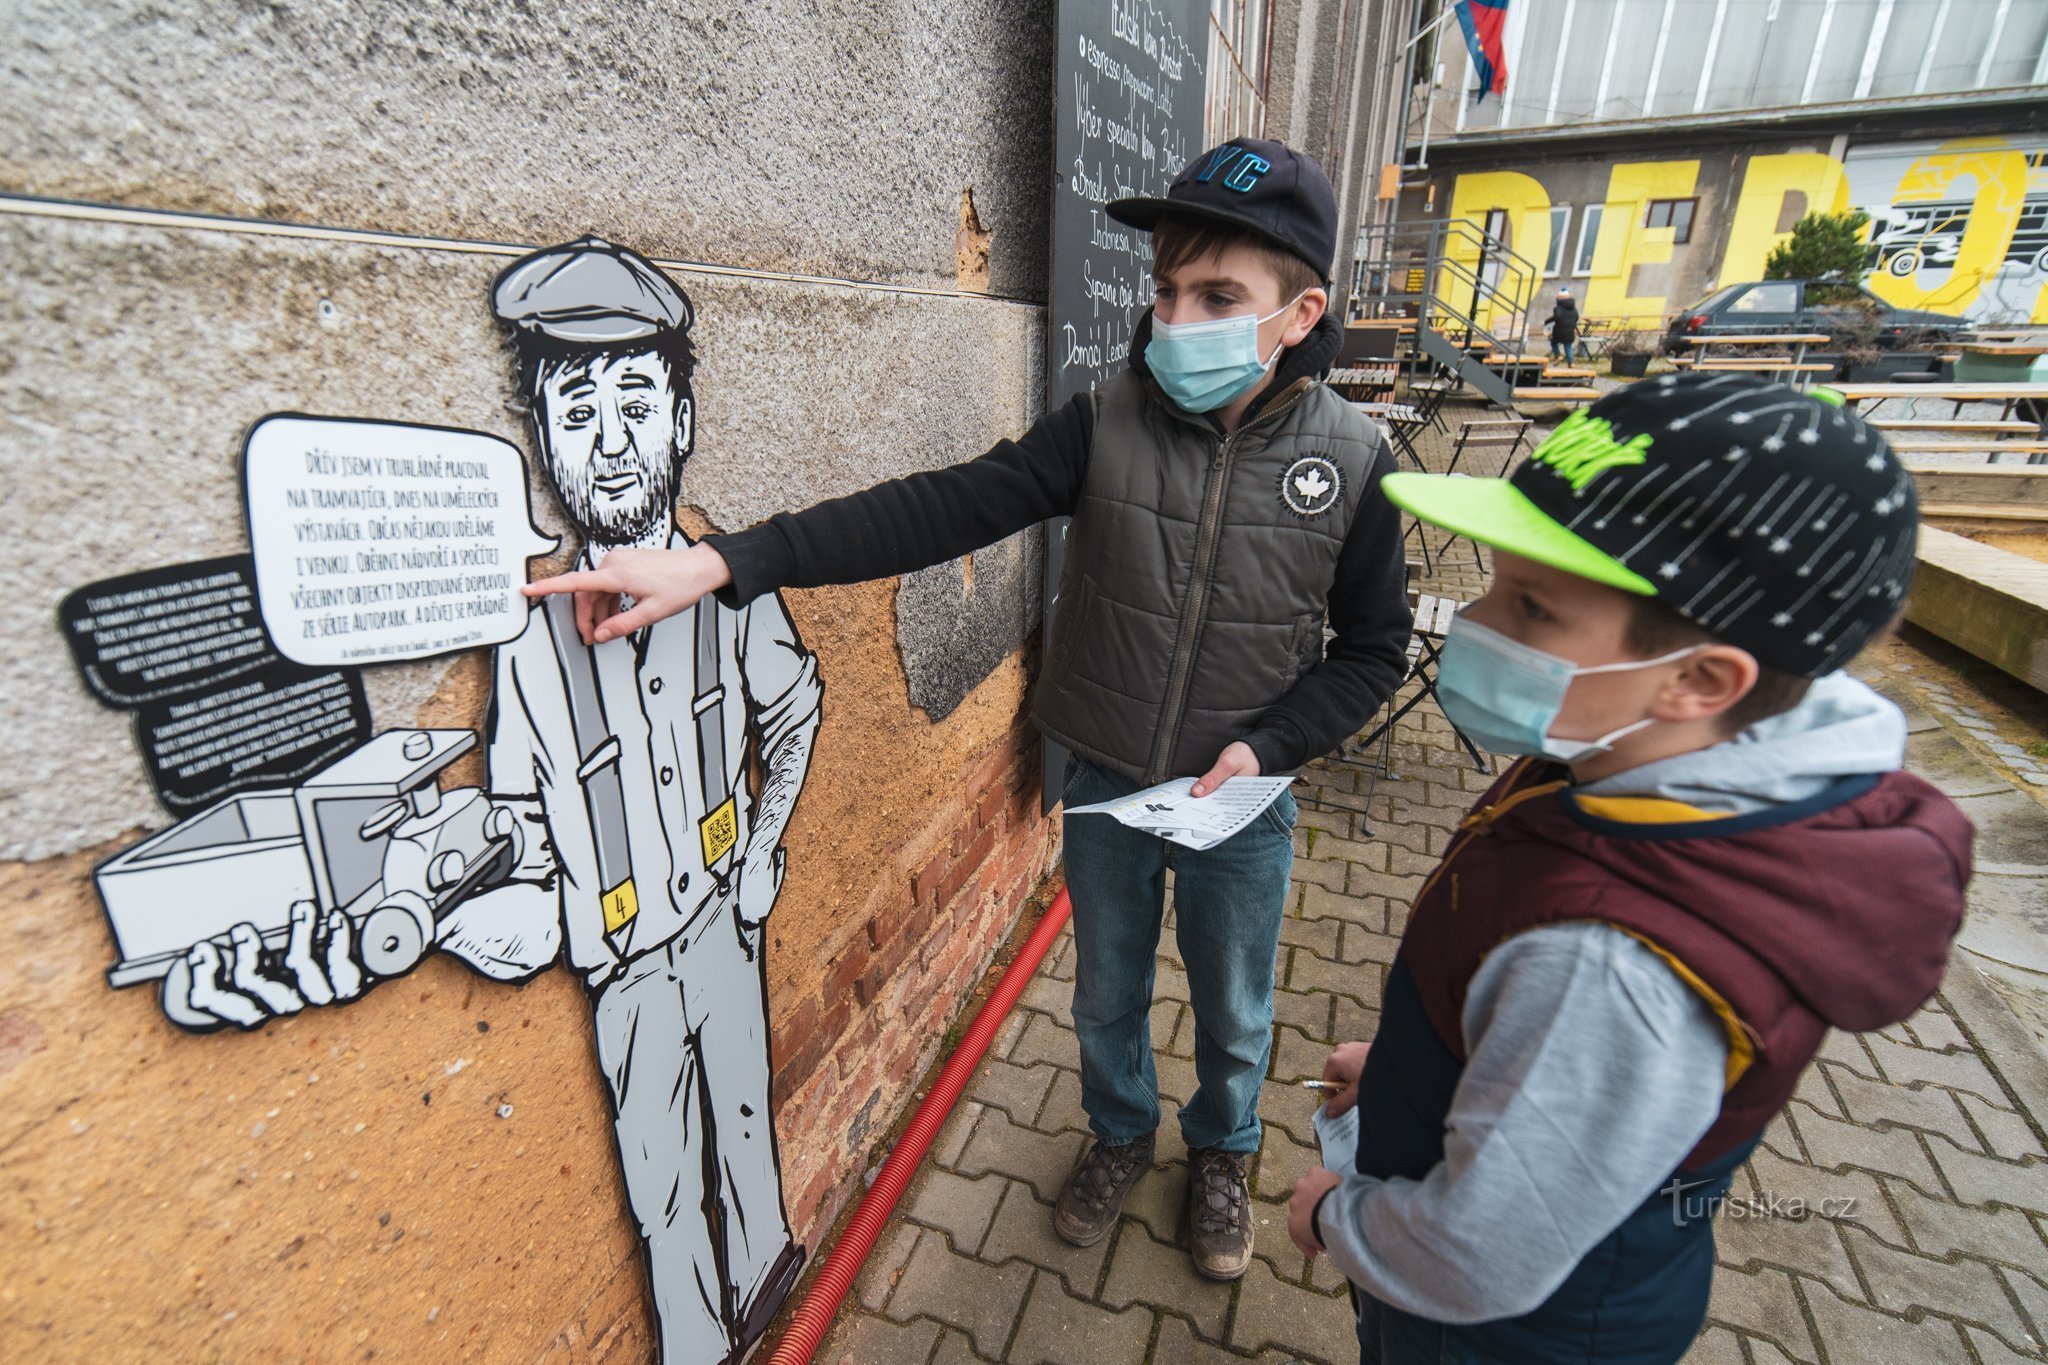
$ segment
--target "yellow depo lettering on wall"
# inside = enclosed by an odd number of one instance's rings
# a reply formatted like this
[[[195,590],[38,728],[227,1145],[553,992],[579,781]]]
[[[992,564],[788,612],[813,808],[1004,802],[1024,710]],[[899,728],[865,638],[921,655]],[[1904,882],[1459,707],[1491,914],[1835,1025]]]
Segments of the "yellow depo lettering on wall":
[[[1497,287],[1514,299],[1515,306],[1527,308],[1540,283],[1540,272],[1551,248],[1550,197],[1542,184],[1526,174],[1506,170],[1461,175],[1455,180],[1449,218],[1466,219],[1483,233],[1490,211],[1503,210],[1508,214],[1509,248],[1535,268],[1525,279],[1518,267],[1498,269]],[[1458,266],[1446,266],[1440,273],[1437,295],[1462,310],[1468,306],[1474,292],[1473,277],[1480,264],[1479,242],[1472,236],[1453,234],[1444,255]],[[1482,300],[1479,325],[1493,331],[1501,322],[1501,310]]]
[[[1618,163],[1612,168],[1586,298],[1585,313],[1589,318],[1625,320],[1630,326],[1661,327],[1667,304],[1666,294],[1633,295],[1629,292],[1636,267],[1669,261],[1675,233],[1673,227],[1645,228],[1646,209],[1652,200],[1692,198],[1700,164],[1697,160],[1629,163]],[[1694,231],[1702,228],[1695,215]]]
[[[1824,153],[1802,152],[1750,157],[1716,281],[1722,285],[1762,279],[1768,253],[1790,236],[1790,231],[1778,231],[1788,195],[1796,192],[1804,196],[1803,213],[1841,213],[1849,207],[1849,181],[1841,163]]]
[[[1945,280],[1936,283],[1925,261],[1907,277],[1876,271],[1867,279],[1870,290],[1894,306],[1959,313],[1976,300],[1989,276],[1997,269],[2011,241],[2022,207],[2029,179],[2026,155],[2001,138],[1956,139],[1911,164],[1892,196],[1892,204],[1903,206],[1956,199],[1958,180],[1974,181],[1974,195],[1962,239]]]

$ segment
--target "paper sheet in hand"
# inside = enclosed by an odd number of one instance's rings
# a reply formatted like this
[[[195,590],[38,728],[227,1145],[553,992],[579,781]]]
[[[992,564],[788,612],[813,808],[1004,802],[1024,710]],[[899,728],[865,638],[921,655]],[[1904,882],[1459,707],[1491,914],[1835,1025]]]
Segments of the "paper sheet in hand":
[[[1355,1169],[1359,1129],[1358,1109],[1355,1105],[1338,1118],[1331,1119],[1320,1105],[1311,1117],[1321,1151],[1321,1163],[1325,1168],[1347,1175]]]
[[[1178,778],[1119,799],[1068,809],[1067,814],[1105,813],[1130,827],[1145,831],[1196,850],[1210,849],[1241,830],[1276,800],[1294,779],[1287,777],[1239,777],[1231,778],[1209,796],[1197,798],[1190,795],[1194,778]]]

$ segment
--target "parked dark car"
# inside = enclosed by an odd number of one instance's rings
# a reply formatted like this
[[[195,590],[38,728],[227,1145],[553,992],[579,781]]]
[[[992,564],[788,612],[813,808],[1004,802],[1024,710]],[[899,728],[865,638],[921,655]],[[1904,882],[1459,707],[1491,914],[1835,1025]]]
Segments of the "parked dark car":
[[[1853,334],[1875,322],[1876,334],[1869,343],[1886,349],[1950,335],[1967,326],[1963,318],[1943,314],[1897,308],[1858,286],[1822,281],[1776,280],[1726,285],[1673,317],[1663,340],[1666,352],[1683,351],[1686,337],[1787,332]]]

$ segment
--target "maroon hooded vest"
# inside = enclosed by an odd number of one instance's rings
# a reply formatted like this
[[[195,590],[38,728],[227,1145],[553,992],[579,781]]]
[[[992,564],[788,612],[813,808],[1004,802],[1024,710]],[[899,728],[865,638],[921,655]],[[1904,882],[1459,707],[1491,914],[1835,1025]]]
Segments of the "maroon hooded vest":
[[[1463,1065],[1462,1013],[1469,983],[1489,950],[1514,935],[1552,922],[1607,922],[1648,943],[1722,1016],[1740,1072],[1724,1095],[1719,1117],[1680,1168],[1691,1171],[1756,1136],[1785,1104],[1830,1026],[1860,1032],[1904,1020],[1936,992],[1962,916],[1973,829],[1960,811],[1930,784],[1905,772],[1841,779],[1816,798],[1749,815],[1657,824],[1626,823],[1589,814],[1563,788],[1564,769],[1526,760],[1512,768],[1484,795],[1415,903],[1401,948],[1433,1031]]]

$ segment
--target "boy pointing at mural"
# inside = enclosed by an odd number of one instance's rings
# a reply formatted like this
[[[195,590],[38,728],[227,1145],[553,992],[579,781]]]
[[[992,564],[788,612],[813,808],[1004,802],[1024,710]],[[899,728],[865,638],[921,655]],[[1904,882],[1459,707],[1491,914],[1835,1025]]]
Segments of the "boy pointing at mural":
[[[904,573],[960,556],[1053,517],[1072,516],[1053,637],[1033,707],[1037,726],[1075,755],[1063,789],[1069,807],[1112,799],[1174,776],[1196,777],[1203,796],[1234,776],[1291,771],[1355,734],[1401,679],[1410,625],[1398,515],[1376,490],[1392,463],[1374,425],[1320,382],[1338,353],[1341,328],[1325,312],[1337,221],[1334,193],[1320,167],[1280,143],[1242,139],[1195,158],[1161,198],[1112,201],[1109,214],[1154,236],[1156,302],[1135,329],[1129,370],[969,463],[905,478],[682,550],[614,551],[599,568],[530,584],[529,593],[573,592],[585,638],[609,641],[689,608],[707,593],[734,607],[777,589],[851,582]],[[1178,1116],[1191,1157],[1191,1256],[1206,1277],[1237,1278],[1252,1256],[1245,1160],[1260,1147],[1259,1098],[1271,1041],[1272,975],[1292,856],[1293,801],[1285,795],[1250,826],[1215,848],[1195,853],[1105,819],[1066,821],[1065,853],[1078,953],[1074,1003],[1085,1107],[1096,1141],[1070,1174],[1053,1215],[1061,1237],[1091,1245],[1113,1228],[1126,1191],[1152,1164],[1160,1107],[1148,1030],[1166,872],[1174,871],[1178,938],[1195,1014],[1197,1091]]]

